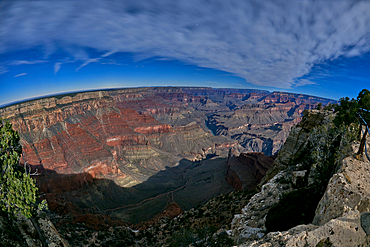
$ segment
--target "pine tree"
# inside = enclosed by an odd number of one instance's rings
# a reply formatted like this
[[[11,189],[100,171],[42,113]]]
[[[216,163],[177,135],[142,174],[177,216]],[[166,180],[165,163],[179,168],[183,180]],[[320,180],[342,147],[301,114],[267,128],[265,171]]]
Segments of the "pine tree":
[[[342,125],[351,126],[349,125],[355,126],[358,130],[358,138],[362,137],[361,136],[362,127],[367,125],[369,128],[370,120],[370,116],[369,112],[370,108],[370,91],[364,88],[358,95],[357,99],[351,99],[351,100],[347,97],[340,99],[340,104],[335,106],[336,118],[335,116],[334,122],[338,128]],[[362,155],[364,151],[366,137],[368,133],[368,129],[366,128],[361,140],[359,149],[357,154]]]
[[[22,152],[22,148],[19,142],[20,138],[18,133],[12,129],[12,125],[8,121],[0,119],[0,164],[1,168],[0,187],[0,210],[7,213],[10,216],[15,216],[20,213],[29,219],[34,214],[36,207],[36,194],[38,189],[35,184],[35,182],[27,172],[24,167],[18,165],[20,156]],[[45,207],[46,203],[44,200],[41,204],[40,208]]]

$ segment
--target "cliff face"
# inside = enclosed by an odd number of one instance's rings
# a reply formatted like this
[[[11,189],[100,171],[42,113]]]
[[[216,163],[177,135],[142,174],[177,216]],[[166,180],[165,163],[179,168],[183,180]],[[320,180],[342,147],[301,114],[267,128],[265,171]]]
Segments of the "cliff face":
[[[176,112],[176,107],[163,104],[155,104],[147,98],[153,94],[152,92],[128,90],[128,92],[112,93],[112,97],[106,92],[83,93],[72,96],[67,96],[60,99],[52,98],[38,100],[2,109],[1,116],[9,118],[15,128],[21,135],[24,154],[23,161],[30,165],[66,174],[88,172],[94,177],[113,177],[117,178],[130,177],[132,181],[143,181],[139,174],[150,175],[176,163],[178,159],[173,156],[187,156],[195,158],[204,155],[206,149],[214,149],[226,141],[215,140],[211,134],[206,132],[194,122],[183,126],[174,126],[159,122],[147,113],[170,112]],[[144,159],[146,163],[145,172],[138,166]]]
[[[257,153],[242,153],[237,156],[233,154],[228,159],[226,179],[229,184],[233,186],[237,190],[252,190],[256,188],[258,184],[265,175],[266,171],[271,167],[274,161],[274,157],[264,155],[266,154],[255,152]]]
[[[243,151],[261,151],[269,155],[273,154],[279,149],[289,133],[290,127],[300,121],[300,112],[313,107],[312,101],[318,98],[282,93],[269,94],[265,91],[251,90],[199,88],[134,88],[130,89],[78,93],[35,100],[0,109],[0,117],[8,118],[21,136],[24,153],[23,162],[42,169],[53,170],[62,174],[88,172],[94,177],[102,177],[117,178],[121,186],[130,186],[163,169],[176,163],[182,157],[197,159],[213,153],[226,155],[227,148],[239,144],[243,147]],[[254,104],[257,99],[262,103]],[[141,166],[145,162],[145,169]]]

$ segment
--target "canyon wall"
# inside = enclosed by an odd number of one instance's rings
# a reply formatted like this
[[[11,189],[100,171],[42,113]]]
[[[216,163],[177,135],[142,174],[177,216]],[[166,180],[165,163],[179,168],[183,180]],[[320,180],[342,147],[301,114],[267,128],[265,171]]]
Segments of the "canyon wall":
[[[190,208],[232,188],[224,179],[229,168],[230,184],[239,189],[246,187],[244,175],[238,175],[238,165],[227,166],[227,156],[231,148],[237,152],[262,152],[266,155],[273,155],[279,150],[287,137],[292,126],[300,121],[303,110],[315,108],[318,102],[325,104],[335,102],[330,100],[310,96],[276,92],[271,93],[261,90],[164,87],[136,88],[85,92],[54,96],[13,105],[0,109],[0,117],[8,119],[20,134],[23,151],[21,164],[26,164],[39,174],[37,179],[53,210],[82,212],[96,206],[101,210],[111,210],[112,214],[123,219],[134,216],[128,220],[136,221],[143,220],[138,215],[149,209],[155,208],[151,215],[157,214],[169,203],[178,203],[182,209]],[[268,167],[256,157],[256,167],[251,170],[249,176],[256,184]],[[205,185],[211,193],[207,195],[199,195],[199,184]],[[159,207],[154,207],[150,204],[152,199],[158,203]],[[146,201],[138,207],[133,205]],[[125,209],[116,209],[120,206],[124,205]],[[158,199],[155,195],[164,195]],[[187,199],[193,195],[192,201]]]

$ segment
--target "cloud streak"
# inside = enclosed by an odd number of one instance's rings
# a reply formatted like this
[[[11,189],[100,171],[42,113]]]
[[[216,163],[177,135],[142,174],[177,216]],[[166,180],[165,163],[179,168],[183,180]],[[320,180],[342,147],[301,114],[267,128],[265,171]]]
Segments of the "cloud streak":
[[[309,73],[314,65],[343,56],[349,57],[358,56],[370,51],[370,1],[364,1],[224,1],[198,1],[193,0],[175,1],[148,1],[69,1],[63,2],[15,1],[9,4],[0,5],[0,35],[0,53],[43,46],[50,54],[56,46],[68,52],[76,59],[83,62],[77,70],[93,62],[117,52],[133,52],[138,60],[153,57],[160,57],[177,60],[203,67],[226,71],[242,77],[254,85],[290,88],[301,85],[313,84],[308,80],[298,80]],[[86,49],[92,48],[106,53],[99,58],[90,58]],[[60,65],[54,64],[54,71],[58,72]]]
[[[23,60],[15,60],[11,62],[10,65],[16,65],[14,66],[23,65],[30,65],[34,64],[45,63],[49,61],[41,60],[33,60],[29,61]]]
[[[29,73],[21,73],[16,75],[15,74],[14,78],[26,75]]]
[[[7,69],[5,66],[0,65],[0,75],[3,74],[7,73],[8,72],[10,71],[8,70]]]

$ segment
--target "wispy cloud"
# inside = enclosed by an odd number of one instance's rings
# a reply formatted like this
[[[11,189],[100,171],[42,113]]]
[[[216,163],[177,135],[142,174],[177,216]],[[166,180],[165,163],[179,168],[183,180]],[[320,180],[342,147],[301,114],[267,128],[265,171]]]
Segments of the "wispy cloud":
[[[76,69],[76,72],[83,67],[89,64],[94,62],[98,62],[100,58],[96,58],[92,59],[89,59],[86,61]]]
[[[166,58],[158,58],[154,60],[161,61],[170,61],[174,59]]]
[[[16,75],[15,74],[14,78],[26,75],[29,73],[21,73]]]
[[[104,54],[97,58],[92,58],[86,59],[86,61],[76,69],[76,72],[83,67],[84,67],[91,63],[96,63],[100,61],[100,60],[105,58],[117,52],[118,51],[112,51],[108,52]],[[120,65],[120,64],[115,62],[114,60],[110,59],[110,61],[106,63],[103,64],[113,64]]]
[[[62,64],[69,63],[73,63],[76,61],[70,61],[69,58],[65,58],[60,60],[54,64],[54,74],[58,74],[57,73],[60,69],[62,65]]]
[[[3,74],[7,73],[8,72],[10,71],[4,66],[0,65],[0,75]]]
[[[103,56],[100,56],[104,58],[109,56],[117,52],[118,51],[111,51],[109,52],[108,52],[102,55]]]
[[[59,70],[61,67],[62,63],[60,62],[58,62],[54,64],[54,74],[56,74]]]
[[[0,54],[13,50],[33,48],[38,46],[61,47],[77,60],[83,62],[77,70],[115,52],[133,52],[137,60],[153,57],[160,57],[178,60],[203,67],[226,71],[242,77],[256,85],[289,88],[301,85],[309,81],[295,81],[309,73],[315,65],[344,56],[348,57],[359,56],[370,51],[370,1],[293,1],[289,0],[265,1],[216,0],[212,1],[187,0],[171,1],[160,0],[156,1],[147,0],[139,1],[110,1],[52,1],[48,2],[32,1],[14,1],[1,8],[0,13],[2,17],[0,48]],[[87,49],[92,48],[106,53],[96,58],[90,58]],[[59,69],[60,64],[54,66],[54,71]],[[17,26],[17,35],[13,34]]]
[[[14,66],[23,65],[27,65],[36,64],[49,62],[45,60],[32,60],[28,61],[24,60],[15,60],[11,62],[10,65],[16,65]]]
[[[307,79],[300,79],[296,81],[295,84],[296,88],[298,86],[313,85],[318,84]]]
[[[106,59],[104,60],[100,60],[103,61],[99,63],[103,64],[116,65],[122,65],[122,64],[117,62],[117,61],[110,59]],[[125,64],[123,65],[127,65],[129,64]]]

